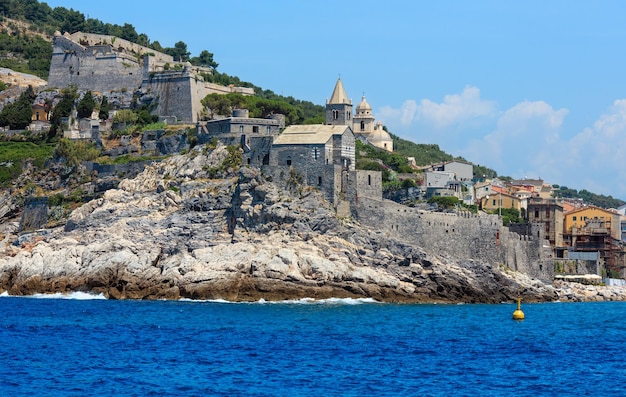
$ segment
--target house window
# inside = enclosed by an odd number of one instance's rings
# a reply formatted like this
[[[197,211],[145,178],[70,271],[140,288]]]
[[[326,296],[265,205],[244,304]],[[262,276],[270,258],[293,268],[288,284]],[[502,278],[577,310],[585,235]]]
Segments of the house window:
[[[318,178],[318,185],[322,185],[322,178],[320,175]]]
[[[577,219],[577,217],[575,216],[573,216],[573,221],[576,221]]]
[[[496,205],[496,201],[494,198],[493,201],[492,205],[495,207]]]
[[[287,166],[291,166],[292,162],[292,161],[290,158],[286,160],[286,164]]]
[[[546,233],[549,233],[550,231],[550,223],[546,223],[546,228],[545,226]]]
[[[550,208],[546,208],[546,218],[550,218]]]
[[[535,210],[535,218],[539,218],[539,210]]]
[[[266,127],[266,131],[269,135],[271,132],[271,127],[269,126]]]
[[[243,134],[244,130],[244,126],[242,124],[239,128],[241,133],[242,132]]]
[[[257,126],[253,126],[253,133],[258,133],[259,131],[259,127]]]

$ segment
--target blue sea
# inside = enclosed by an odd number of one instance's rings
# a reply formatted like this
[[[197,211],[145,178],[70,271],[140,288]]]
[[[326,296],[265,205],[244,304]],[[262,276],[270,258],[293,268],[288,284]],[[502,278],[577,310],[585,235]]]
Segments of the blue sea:
[[[0,396],[545,396],[626,396],[626,364],[625,360],[626,310],[625,302],[522,304],[526,319],[518,322],[511,319],[515,304],[477,305],[384,304],[365,300],[345,300],[239,303],[182,301],[113,301],[76,293],[68,297],[0,297]]]

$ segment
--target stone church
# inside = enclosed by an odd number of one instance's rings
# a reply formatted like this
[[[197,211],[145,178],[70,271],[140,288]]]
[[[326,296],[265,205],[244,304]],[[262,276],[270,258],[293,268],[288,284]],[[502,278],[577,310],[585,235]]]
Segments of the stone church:
[[[333,91],[331,98],[326,101],[326,124],[333,125],[342,125],[351,126],[354,133],[358,138],[379,148],[392,152],[393,150],[393,141],[390,135],[384,130],[381,122],[376,122],[370,105],[363,96],[361,102],[357,105],[355,115],[352,114],[353,109],[352,100],[348,98],[344,87],[340,77]]]

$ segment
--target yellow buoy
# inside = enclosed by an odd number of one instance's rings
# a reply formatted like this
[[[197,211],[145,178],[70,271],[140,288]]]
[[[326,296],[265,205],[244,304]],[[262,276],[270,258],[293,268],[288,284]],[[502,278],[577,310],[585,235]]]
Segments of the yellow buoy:
[[[524,320],[524,314],[520,307],[521,303],[521,297],[518,297],[517,300],[517,310],[514,311],[513,315],[513,319],[516,320]]]

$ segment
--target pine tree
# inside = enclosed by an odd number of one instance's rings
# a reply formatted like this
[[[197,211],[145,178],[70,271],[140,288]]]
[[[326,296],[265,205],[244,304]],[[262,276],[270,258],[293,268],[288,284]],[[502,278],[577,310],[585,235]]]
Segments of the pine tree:
[[[7,126],[13,130],[19,130],[24,129],[32,122],[32,104],[36,96],[35,95],[32,87],[29,86],[27,90],[23,92],[17,100],[5,106],[0,113],[0,126]]]
[[[103,96],[102,99],[98,116],[99,119],[103,121],[108,119],[109,117],[109,112],[111,108],[111,106],[108,101],[106,96]]]
[[[96,105],[96,103],[91,91],[87,91],[79,102],[77,106],[77,114],[78,118],[91,118],[92,113]]]

